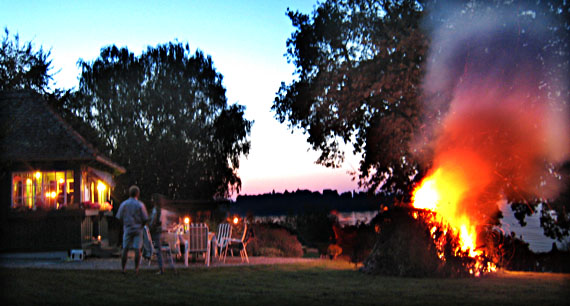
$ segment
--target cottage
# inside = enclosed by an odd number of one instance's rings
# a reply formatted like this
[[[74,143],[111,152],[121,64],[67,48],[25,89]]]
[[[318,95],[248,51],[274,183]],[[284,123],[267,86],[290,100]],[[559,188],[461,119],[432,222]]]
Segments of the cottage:
[[[107,218],[112,216],[111,190],[114,185],[112,176],[126,172],[123,168],[101,154],[54,111],[42,96],[28,92],[0,93],[0,158],[1,174],[0,178],[1,200],[0,251],[32,251],[65,250],[85,247],[92,243],[106,242],[108,238]]]

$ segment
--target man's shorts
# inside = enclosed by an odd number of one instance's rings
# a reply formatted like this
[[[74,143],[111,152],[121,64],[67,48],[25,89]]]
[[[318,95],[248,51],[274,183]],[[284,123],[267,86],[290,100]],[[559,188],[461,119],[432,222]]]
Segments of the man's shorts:
[[[141,249],[143,240],[142,237],[142,231],[138,231],[136,232],[130,233],[124,232],[123,239],[123,249],[129,248],[132,249]]]

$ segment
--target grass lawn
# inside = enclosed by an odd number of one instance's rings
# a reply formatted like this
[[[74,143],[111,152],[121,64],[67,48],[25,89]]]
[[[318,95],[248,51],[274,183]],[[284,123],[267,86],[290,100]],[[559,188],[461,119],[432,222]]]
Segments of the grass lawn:
[[[150,270],[142,270],[138,276],[132,271],[126,275],[116,271],[25,269],[0,269],[2,304],[69,304],[94,305],[136,304],[143,305],[166,304],[215,305],[396,305],[454,304],[467,305],[561,305],[570,303],[570,274],[503,272],[481,278],[463,279],[405,278],[370,276],[354,270],[354,266],[343,262],[322,261],[310,263],[267,266],[254,266],[182,269],[176,275],[169,269],[165,275],[156,275]]]

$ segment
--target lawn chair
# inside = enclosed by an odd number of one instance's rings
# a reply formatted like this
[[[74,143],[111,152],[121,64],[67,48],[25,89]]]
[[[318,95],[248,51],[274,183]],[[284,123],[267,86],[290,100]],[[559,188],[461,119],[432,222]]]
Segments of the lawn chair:
[[[144,225],[144,234],[148,240],[148,242],[150,249],[150,255],[148,258],[148,265],[150,266],[153,256],[157,256],[158,252],[162,252],[168,255],[168,257],[170,261],[171,266],[174,270],[176,273],[176,270],[173,258],[171,245],[169,242],[165,241],[162,242],[162,245],[158,246],[155,246],[152,240],[152,239],[148,226]]]
[[[189,225],[189,230],[187,236],[188,239],[185,243],[185,250],[184,261],[186,266],[188,266],[188,258],[190,253],[200,253],[204,254],[206,266],[209,266],[210,262],[210,241],[208,235],[208,226],[204,223],[193,223]]]
[[[241,239],[237,239],[233,238],[228,239],[228,244],[224,252],[224,264],[226,258],[228,249],[230,249],[231,255],[233,258],[233,248],[237,246],[240,250],[240,256],[243,263],[244,259],[249,263],[249,261],[246,249],[247,244],[250,237],[250,233],[248,230],[247,224],[248,223],[244,222],[244,230]]]
[[[228,241],[231,237],[232,229],[231,224],[227,223],[222,223],[218,225],[218,229],[216,238],[217,240],[218,260],[222,260],[223,252],[226,248],[227,250],[228,242]]]

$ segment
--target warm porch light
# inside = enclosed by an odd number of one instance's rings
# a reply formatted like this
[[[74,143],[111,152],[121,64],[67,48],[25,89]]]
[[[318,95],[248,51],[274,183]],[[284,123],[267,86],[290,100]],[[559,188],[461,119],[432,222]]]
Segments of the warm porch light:
[[[60,185],[62,183],[64,183],[64,179],[62,178],[60,178],[59,181]]]
[[[26,184],[31,185],[32,184],[32,180],[28,178],[26,181]]]
[[[41,174],[39,171],[35,173],[35,175],[36,179],[40,179],[41,178]]]
[[[51,198],[54,199],[55,199],[57,195],[55,191],[52,191],[50,195]]]
[[[189,217],[185,217],[184,220],[184,230],[186,233],[189,229],[190,218]]]
[[[106,189],[106,185],[103,182],[99,181],[97,185],[97,190],[101,192],[105,190]]]
[[[239,220],[238,217],[234,217],[233,219],[233,223],[236,224],[237,224]]]

